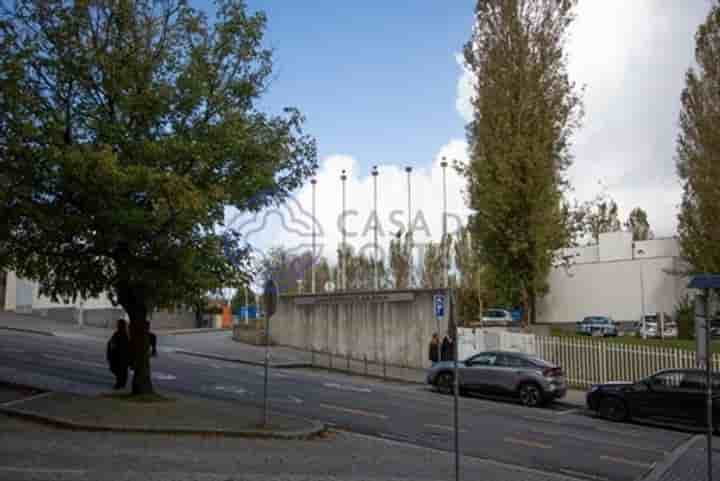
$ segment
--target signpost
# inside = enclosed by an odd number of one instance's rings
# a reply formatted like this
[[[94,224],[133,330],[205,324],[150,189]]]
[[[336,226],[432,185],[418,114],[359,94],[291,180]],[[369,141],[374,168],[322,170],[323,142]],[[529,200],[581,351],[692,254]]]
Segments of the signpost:
[[[270,323],[270,319],[276,311],[278,298],[278,288],[276,283],[271,279],[265,283],[263,293],[264,308],[266,317],[265,336],[265,351],[264,374],[264,390],[263,413],[263,423],[266,427],[269,421],[268,416],[268,391],[269,369],[269,363]]]
[[[433,299],[434,301],[434,307],[435,315],[438,320],[444,318],[445,312],[445,295],[435,295]]]
[[[703,359],[706,372],[707,444],[707,481],[713,481],[712,464],[713,411],[713,388],[712,365],[711,332],[710,297],[713,291],[720,289],[720,275],[711,275],[706,274],[693,277],[687,288],[699,290],[702,294],[696,299],[696,335],[698,342],[697,350],[698,362]],[[698,327],[701,319],[704,335],[704,339]]]
[[[453,346],[454,373],[453,378],[454,408],[454,434],[455,468],[455,481],[459,481],[460,477],[460,461],[459,438],[459,373],[458,364],[459,344],[458,329],[455,322],[452,288],[448,289],[449,319],[448,325],[452,331],[452,335],[454,339]],[[435,296],[442,298],[442,311],[444,315],[444,296]],[[438,312],[438,304],[436,300],[436,316]]]

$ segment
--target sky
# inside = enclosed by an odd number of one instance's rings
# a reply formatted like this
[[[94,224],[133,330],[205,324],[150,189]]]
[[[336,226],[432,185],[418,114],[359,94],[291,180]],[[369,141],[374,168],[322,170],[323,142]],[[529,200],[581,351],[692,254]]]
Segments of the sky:
[[[409,0],[349,2],[322,0],[291,2],[284,0],[247,0],[250,10],[264,10],[269,17],[265,44],[274,50],[275,69],[269,90],[259,106],[262,110],[279,113],[284,106],[297,106],[307,118],[305,129],[318,141],[319,167],[316,188],[316,228],[319,254],[332,258],[339,242],[342,206],[341,170],[347,170],[346,195],[348,242],[360,249],[373,245],[373,165],[377,165],[379,240],[383,253],[391,237],[407,219],[408,199],[406,166],[411,166],[411,208],[416,242],[439,239],[442,231],[443,190],[441,158],[467,160],[465,126],[472,114],[470,76],[463,68],[460,53],[471,33],[474,1]],[[604,190],[618,202],[623,220],[634,206],[645,208],[656,236],[674,236],[681,188],[675,169],[675,144],[684,74],[693,63],[694,33],[710,8],[710,0],[580,0],[567,47],[570,78],[583,88],[585,114],[582,127],[573,138],[574,164],[568,173],[573,189],[571,196],[579,201],[589,200]],[[262,249],[278,245],[301,250],[310,245],[312,226],[312,189],[308,182],[285,207],[250,218],[229,213],[227,223],[245,233],[251,244]],[[450,232],[467,216],[463,178],[447,168],[447,206]],[[205,2],[197,2],[200,8],[210,8]]]

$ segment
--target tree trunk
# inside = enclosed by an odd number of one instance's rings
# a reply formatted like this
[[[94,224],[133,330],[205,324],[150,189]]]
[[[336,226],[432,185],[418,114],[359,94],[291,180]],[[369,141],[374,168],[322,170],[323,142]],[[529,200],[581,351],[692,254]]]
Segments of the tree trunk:
[[[142,289],[136,288],[124,282],[117,290],[119,303],[128,314],[130,321],[129,325],[130,347],[130,365],[133,370],[132,391],[133,395],[150,394],[154,392],[151,378],[150,361],[150,349],[146,326],[148,309],[146,300]]]
[[[134,371],[132,383],[132,392],[134,395],[145,394],[150,394],[154,392],[151,377],[149,353],[150,348],[146,325],[147,319],[147,310],[144,308],[136,308],[135,312],[129,313],[130,319],[130,341],[131,361]]]

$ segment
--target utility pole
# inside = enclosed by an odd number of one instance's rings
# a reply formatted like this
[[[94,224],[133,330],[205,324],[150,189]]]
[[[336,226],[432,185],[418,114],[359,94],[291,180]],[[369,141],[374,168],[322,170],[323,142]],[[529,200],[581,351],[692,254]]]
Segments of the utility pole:
[[[314,294],[316,293],[316,223],[316,188],[317,180],[314,176],[311,180],[312,192],[312,248],[311,271],[311,293]]]
[[[347,261],[346,256],[346,181],[347,179],[346,170],[343,169],[341,174],[342,190],[342,236],[341,253],[340,258],[342,259],[340,273],[341,277],[340,288],[345,292],[347,285],[346,278],[346,265]]]
[[[446,174],[446,169],[448,165],[445,157],[442,157],[441,165],[442,169],[443,195],[443,207],[442,230],[442,235],[441,246],[443,250],[443,287],[447,289],[449,282],[448,278],[449,276],[449,242],[447,242],[447,197]]]
[[[374,261],[373,265],[374,269],[374,289],[379,291],[379,286],[378,267],[379,257],[378,253],[379,249],[378,242],[378,225],[379,221],[378,210],[378,196],[377,187],[378,167],[374,166],[372,171],[374,194],[374,243]]]
[[[411,179],[412,167],[408,165],[405,169],[407,176],[407,184],[408,206],[408,233],[407,231],[409,245],[408,262],[408,288],[412,288],[413,284],[413,237],[412,233],[413,229],[412,222],[413,222],[411,204]]]

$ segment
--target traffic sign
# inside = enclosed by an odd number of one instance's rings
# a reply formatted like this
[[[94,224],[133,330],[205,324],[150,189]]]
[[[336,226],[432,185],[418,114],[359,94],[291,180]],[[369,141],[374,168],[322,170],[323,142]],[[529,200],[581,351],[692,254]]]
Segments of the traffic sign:
[[[444,317],[445,313],[445,295],[434,295],[434,304],[435,316],[439,319]]]

